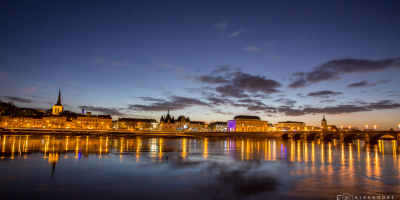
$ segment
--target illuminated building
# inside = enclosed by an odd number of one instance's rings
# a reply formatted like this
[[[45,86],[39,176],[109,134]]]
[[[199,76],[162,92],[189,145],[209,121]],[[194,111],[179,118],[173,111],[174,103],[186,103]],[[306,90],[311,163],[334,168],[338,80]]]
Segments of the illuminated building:
[[[328,129],[327,122],[325,118],[325,116],[323,113],[323,118],[321,122],[321,128],[325,130]]]
[[[61,90],[60,88],[57,102],[54,106],[53,104],[52,114],[54,115],[58,115],[63,112],[63,106],[61,104]]]
[[[301,131],[305,130],[305,128],[306,126],[304,122],[288,121],[284,121],[286,122],[278,122],[276,126],[276,130],[280,131],[291,130],[301,130]]]
[[[204,131],[205,129],[205,123],[201,121],[190,121],[189,128],[190,131]]]
[[[158,128],[162,131],[174,131],[176,130],[176,126],[174,118],[171,118],[171,117],[169,113],[169,108],[168,111],[167,116],[162,116],[160,120],[160,128]]]
[[[190,121],[189,117],[186,117],[186,119],[184,115],[180,116],[175,120],[176,130],[180,130],[184,131],[185,130],[189,130],[190,128],[191,121]]]
[[[90,111],[86,113],[88,114],[84,115],[76,115],[69,120],[70,122],[71,120],[71,128],[86,129],[111,129],[112,124],[112,120],[111,115],[104,115],[92,116]]]
[[[10,116],[8,115],[1,115],[0,118],[0,127],[5,128],[3,127],[8,127],[10,122]]]
[[[252,116],[238,115],[240,116],[235,116],[233,120],[229,120],[227,123],[227,128],[229,132],[260,132],[267,131],[269,130],[268,121],[261,121],[261,119],[257,116]]]
[[[339,129],[335,126],[337,125],[329,125],[327,124],[327,120],[325,119],[325,115],[323,115],[323,118],[321,122],[321,126],[322,130],[334,131],[338,131]]]
[[[158,128],[158,122],[154,119],[149,119],[131,118],[119,118],[117,125],[118,129],[123,130],[154,130]]]
[[[210,124],[210,128],[212,132],[226,132],[227,130],[227,122],[211,122]]]

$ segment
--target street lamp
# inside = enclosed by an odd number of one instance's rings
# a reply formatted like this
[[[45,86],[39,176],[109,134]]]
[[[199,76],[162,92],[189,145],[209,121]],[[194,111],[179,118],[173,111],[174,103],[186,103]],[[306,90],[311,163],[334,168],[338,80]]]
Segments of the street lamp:
[[[329,132],[331,127],[327,127],[329,128]]]
[[[341,130],[343,130],[343,126],[341,126]]]
[[[351,130],[351,126],[349,126],[349,132]]]
[[[368,129],[368,125],[366,125],[366,129]]]
[[[375,131],[377,126],[375,125],[374,125],[374,126]]]

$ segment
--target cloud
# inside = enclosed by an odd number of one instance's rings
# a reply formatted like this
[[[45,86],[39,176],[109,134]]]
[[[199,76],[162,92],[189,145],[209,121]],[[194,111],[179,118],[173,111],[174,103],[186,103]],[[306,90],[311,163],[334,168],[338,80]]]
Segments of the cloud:
[[[151,104],[149,105],[144,105],[136,104],[128,105],[130,110],[147,111],[160,111],[175,110],[179,110],[190,107],[195,106],[209,106],[208,104],[202,101],[195,98],[191,98],[175,96],[171,96],[170,98],[169,96],[169,100],[159,99],[153,99]]]
[[[246,49],[245,50],[249,51],[253,51],[258,52],[256,51],[261,51],[261,48],[260,48],[253,46],[248,46],[244,48]]]
[[[400,108],[400,104],[398,103],[394,103],[393,101],[389,100],[382,100],[375,103],[355,102],[352,104],[339,105],[335,106],[319,107],[307,107],[303,109],[302,110],[298,109],[287,108],[287,110],[283,110],[279,109],[280,112],[284,112],[286,115],[293,116],[298,116],[308,114],[320,114],[324,113],[329,114],[341,114],[358,112],[367,111],[381,110],[390,109],[396,109]]]
[[[296,103],[298,102],[290,99],[281,98],[279,99],[274,100],[274,102],[280,103],[290,106],[292,106]]]
[[[333,60],[323,64],[320,66],[314,67],[312,71],[308,72],[297,72],[292,75],[297,78],[289,84],[289,88],[295,89],[308,86],[310,84],[319,82],[324,81],[333,80],[337,80],[341,78],[340,76],[345,74],[356,73],[365,73],[381,71],[385,70],[389,68],[393,68],[400,69],[400,58],[390,58],[376,61],[361,59],[343,59]]]
[[[363,80],[365,81],[358,82],[351,84],[350,84],[345,87],[350,88],[366,87],[371,86],[369,87],[375,86],[381,84],[390,82],[390,80],[384,80],[369,84],[368,85],[368,81],[367,80]]]
[[[228,21],[226,20],[215,24],[214,27],[214,28],[218,29],[220,33],[224,32],[224,31],[228,25]]]
[[[92,60],[97,64],[113,65],[118,66],[130,66],[134,65],[134,63],[126,62],[120,62],[113,60],[105,60],[99,57],[96,57],[96,58]]]
[[[350,84],[346,86],[347,88],[362,87],[369,85],[368,84],[366,80],[360,82],[358,82],[351,84]]]
[[[119,112],[124,109],[118,108],[106,108],[102,107],[88,106],[80,106],[77,108],[84,108],[86,112],[87,111],[94,111],[99,112],[106,115],[114,115],[119,116],[123,116],[126,114]]]
[[[30,87],[26,89],[24,89],[24,92],[30,92],[35,91],[36,87],[32,87],[34,86]]]
[[[176,66],[172,64],[168,63],[159,63],[159,65],[169,68],[176,71],[177,72],[181,72],[185,70],[183,67]]]
[[[238,36],[245,31],[245,29],[241,29],[236,31],[235,31],[230,34],[227,35],[230,37],[234,37]]]
[[[232,112],[227,112],[223,111],[220,109],[212,109],[210,110],[214,112],[214,113],[226,115],[234,115],[234,113]]]
[[[217,77],[205,75],[203,75],[195,77],[199,82],[206,83],[218,84],[223,83],[229,83],[230,81],[221,76],[217,76]]]
[[[219,85],[214,89],[223,97],[229,97],[244,98],[250,96],[244,92],[251,93],[257,95],[259,93],[266,95],[273,93],[280,92],[277,88],[281,87],[281,84],[275,80],[269,79],[264,76],[257,75],[253,75],[241,72],[240,69],[235,69],[239,71],[229,72],[230,68],[229,66],[221,67],[221,66],[212,72],[227,72],[222,76],[209,75],[193,76],[186,76],[187,78],[195,80],[204,83],[211,84],[215,84]]]
[[[211,73],[211,74],[218,73],[228,72],[232,70],[230,65],[221,65],[216,68],[218,69],[213,70]]]
[[[242,98],[250,96],[244,93],[244,89],[235,87],[235,86],[231,84],[227,84],[225,85],[216,87],[215,90],[215,91],[219,92],[222,97],[231,97]]]
[[[33,103],[36,101],[31,101],[33,100],[18,97],[10,96],[1,96],[9,100],[10,101],[15,101],[21,103]]]
[[[376,83],[371,83],[370,86],[376,86],[376,85],[390,82],[392,80],[381,80],[383,81],[374,82]]]
[[[308,96],[314,97],[327,98],[333,96],[335,96],[343,93],[339,92],[335,92],[328,90],[324,90],[322,91],[312,92],[307,95]]]

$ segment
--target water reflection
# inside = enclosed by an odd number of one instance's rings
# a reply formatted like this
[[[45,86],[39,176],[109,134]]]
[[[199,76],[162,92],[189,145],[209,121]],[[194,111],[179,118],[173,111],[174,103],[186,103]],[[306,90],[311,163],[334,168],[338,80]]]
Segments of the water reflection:
[[[2,150],[0,170],[5,173],[0,174],[1,180],[8,180],[0,183],[1,188],[10,190],[9,194],[25,197],[23,193],[19,193],[10,186],[15,185],[38,193],[45,183],[48,191],[53,191],[53,195],[62,194],[57,192],[61,187],[78,190],[79,182],[103,194],[99,188],[107,188],[107,191],[118,196],[120,191],[135,191],[139,196],[156,198],[164,195],[168,198],[175,198],[177,194],[197,195],[198,199],[240,197],[257,198],[263,195],[292,198],[303,198],[305,194],[328,199],[342,193],[347,192],[357,195],[399,194],[400,176],[400,161],[396,154],[399,149],[396,141],[380,141],[375,145],[365,143],[361,140],[355,140],[351,143],[345,143],[335,140],[331,142],[292,140],[242,139],[186,138],[179,139],[126,137],[98,137],[10,136],[2,136],[0,145]],[[148,196],[146,187],[155,191]],[[22,181],[25,177],[30,177],[28,182]],[[43,160],[49,164],[44,167]],[[110,186],[110,181],[116,185]],[[29,170],[23,167],[29,166]]]

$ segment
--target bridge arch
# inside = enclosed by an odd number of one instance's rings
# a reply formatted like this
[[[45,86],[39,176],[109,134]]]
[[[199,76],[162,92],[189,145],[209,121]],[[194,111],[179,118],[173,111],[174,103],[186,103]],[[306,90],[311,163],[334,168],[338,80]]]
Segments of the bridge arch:
[[[378,141],[381,137],[385,135],[389,136],[394,140],[398,139],[399,137],[399,135],[397,135],[397,139],[394,135],[390,134],[378,134],[376,135],[375,135],[370,138],[370,143],[378,143]]]
[[[282,138],[280,139],[290,139],[290,134],[288,133],[284,133],[283,134],[282,133],[280,137]]]
[[[323,139],[325,141],[332,141],[332,137],[336,134],[332,133],[329,133],[325,135],[324,134]]]
[[[316,133],[312,133],[308,134],[306,139],[308,140],[312,140],[316,139],[317,136],[318,138],[318,134]]]
[[[345,135],[343,138],[343,141],[346,142],[352,143],[355,136],[357,136],[357,134],[347,134],[349,135]]]
[[[292,139],[296,140],[300,140],[301,138],[301,133],[293,133],[292,136],[293,134]]]

